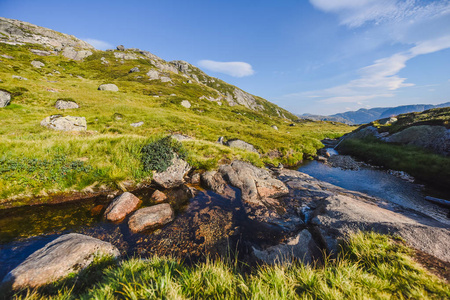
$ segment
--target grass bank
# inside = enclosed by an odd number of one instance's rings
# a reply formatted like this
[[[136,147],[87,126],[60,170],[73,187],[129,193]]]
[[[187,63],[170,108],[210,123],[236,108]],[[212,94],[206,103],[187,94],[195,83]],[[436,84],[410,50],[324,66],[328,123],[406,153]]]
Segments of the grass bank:
[[[16,299],[406,299],[448,299],[450,295],[450,288],[446,282],[429,273],[413,260],[413,250],[402,245],[402,242],[389,237],[373,233],[359,233],[352,236],[344,245],[337,259],[327,259],[323,266],[306,266],[297,262],[289,264],[272,266],[266,265],[250,268],[230,260],[208,260],[190,267],[173,258],[155,257],[147,260],[133,259],[123,261],[118,265],[104,261],[84,272],[80,277],[69,279],[35,290],[25,290],[15,295]]]
[[[446,157],[412,146],[392,144],[383,142],[373,138],[367,138],[363,139],[345,139],[339,146],[339,151],[344,154],[352,155],[371,164],[385,167],[391,169],[404,171],[416,178],[433,186],[445,190],[450,184],[450,158]]]

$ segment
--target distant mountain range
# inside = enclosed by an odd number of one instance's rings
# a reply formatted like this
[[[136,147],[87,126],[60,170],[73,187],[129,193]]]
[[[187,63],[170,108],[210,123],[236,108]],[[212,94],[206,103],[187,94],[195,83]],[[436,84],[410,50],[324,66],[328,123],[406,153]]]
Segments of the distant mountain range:
[[[352,125],[355,124],[362,124],[369,123],[378,119],[386,118],[388,117],[406,113],[415,112],[421,112],[433,108],[450,107],[450,101],[445,103],[436,105],[426,104],[408,105],[393,107],[386,107],[367,109],[360,109],[356,111],[350,111],[327,116],[307,114],[299,115],[298,116],[303,119],[319,120],[324,121],[331,121],[344,123]]]

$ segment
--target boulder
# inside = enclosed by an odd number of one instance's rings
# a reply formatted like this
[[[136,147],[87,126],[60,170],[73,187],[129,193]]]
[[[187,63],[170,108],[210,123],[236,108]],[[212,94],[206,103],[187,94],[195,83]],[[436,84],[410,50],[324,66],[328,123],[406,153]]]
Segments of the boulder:
[[[110,221],[115,222],[123,220],[126,216],[137,209],[142,202],[141,200],[131,193],[126,192],[121,195],[113,199],[113,200],[108,206],[104,214],[105,218]]]
[[[278,130],[278,127],[276,125],[272,125],[271,128],[275,129],[273,130]]]
[[[186,107],[184,108],[189,108],[191,107],[191,103],[187,100],[182,100],[181,102],[181,106]]]
[[[45,64],[39,61],[33,60],[31,63],[32,66],[36,68],[40,68],[45,66]]]
[[[10,102],[11,98],[11,94],[8,92],[1,90],[0,91],[0,107],[6,107]]]
[[[158,190],[154,190],[156,191],[152,194],[151,199],[152,200],[157,203],[161,203],[167,200],[167,195],[162,192]]]
[[[251,144],[246,142],[239,139],[231,139],[233,140],[228,140],[226,143],[227,146],[234,148],[238,148],[244,150],[253,152],[258,153],[257,149]]]
[[[119,45],[115,48],[119,51],[124,51],[125,49],[125,47],[123,45]]]
[[[114,84],[103,84],[98,87],[98,90],[107,91],[111,91],[115,92],[119,91],[118,87]]]
[[[140,69],[137,67],[132,68],[129,72],[129,73],[140,72]]]
[[[7,274],[1,283],[15,290],[28,287],[35,288],[66,277],[70,274],[76,273],[90,265],[93,261],[95,256],[104,255],[116,257],[120,256],[118,249],[110,243],[104,242],[98,239],[76,233],[72,233],[61,236],[33,253],[22,263]]]
[[[382,125],[389,125],[395,123],[397,120],[397,118],[393,117],[387,117],[389,118],[385,118],[378,120],[378,123]]]
[[[65,131],[86,131],[87,127],[86,119],[84,117],[80,117],[68,116],[64,117],[61,115],[53,115],[45,118],[40,124],[44,126],[54,130]]]
[[[194,140],[194,138],[186,135],[180,134],[172,134],[171,137],[172,138],[176,140],[182,142],[180,141],[190,140]]]
[[[289,239],[284,243],[269,247],[263,250],[259,250],[253,247],[253,252],[256,257],[264,262],[272,265],[275,264],[282,264],[287,262],[291,262],[295,258],[301,261],[305,264],[311,264],[322,255],[320,249],[314,241],[311,234],[307,229],[303,229],[299,234]]]
[[[160,78],[161,82],[165,83],[166,82],[172,82],[171,78],[166,76],[161,76]]]
[[[158,172],[154,174],[153,179],[156,183],[164,188],[172,188],[180,186],[184,183],[184,176],[188,173],[191,168],[187,162],[175,156],[172,160],[172,164],[166,171],[162,172]]]
[[[140,209],[133,214],[130,218],[128,223],[130,230],[134,233],[142,232],[142,231],[154,229],[158,227],[162,226],[170,222],[174,219],[174,212],[169,203],[160,204]]]
[[[60,109],[75,109],[79,108],[79,105],[75,102],[70,100],[66,100],[60,99],[58,100],[57,100],[55,104],[55,108]]]

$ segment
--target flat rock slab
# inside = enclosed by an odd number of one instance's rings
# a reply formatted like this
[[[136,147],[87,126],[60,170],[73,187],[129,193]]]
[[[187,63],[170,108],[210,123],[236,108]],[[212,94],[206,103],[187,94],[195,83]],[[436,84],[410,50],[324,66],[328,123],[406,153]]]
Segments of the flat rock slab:
[[[90,265],[93,261],[96,255],[101,255],[117,257],[120,256],[118,249],[110,243],[104,242],[98,239],[76,233],[72,233],[61,236],[33,253],[22,263],[7,274],[2,282],[2,286],[8,286],[15,290],[28,287],[34,288],[50,283],[63,278],[72,273],[76,273]]]
[[[251,144],[241,140],[237,139],[232,139],[234,140],[228,140],[226,143],[226,145],[232,148],[236,148],[252,152],[259,153],[255,147]]]
[[[160,204],[140,209],[133,214],[130,218],[128,223],[130,230],[134,233],[142,232],[143,231],[153,229],[166,224],[170,222],[174,219],[174,212],[169,203]]]
[[[142,202],[141,200],[131,193],[125,192],[119,196],[113,199],[113,200],[108,206],[104,214],[106,219],[113,222],[117,222],[122,220],[129,214],[134,211],[139,207]]]
[[[87,127],[86,119],[84,117],[80,117],[68,116],[64,117],[60,115],[53,115],[46,118],[40,123],[41,125],[54,130],[65,131],[86,131]]]

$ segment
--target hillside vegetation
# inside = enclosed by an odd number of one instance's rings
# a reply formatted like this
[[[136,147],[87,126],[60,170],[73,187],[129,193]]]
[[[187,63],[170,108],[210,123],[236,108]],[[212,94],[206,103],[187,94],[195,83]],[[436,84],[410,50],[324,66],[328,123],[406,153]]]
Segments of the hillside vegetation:
[[[89,191],[122,186],[126,183],[131,186],[151,178],[151,172],[143,170],[140,157],[142,147],[150,142],[170,134],[180,133],[196,139],[182,142],[188,153],[189,163],[199,169],[211,169],[221,162],[237,159],[248,161],[260,166],[267,163],[294,165],[321,147],[320,140],[326,137],[335,138],[349,131],[349,127],[342,124],[300,121],[292,114],[263,99],[246,93],[220,80],[210,77],[192,65],[180,61],[168,63],[150,53],[136,49],[121,51],[100,51],[92,50],[93,54],[81,60],[72,60],[56,53],[45,56],[35,54],[36,50],[51,52],[50,48],[37,44],[11,44],[0,43],[0,89],[9,92],[12,97],[11,103],[0,110],[0,198],[2,203],[8,202],[12,205],[26,204],[29,197],[39,195],[44,199],[47,194],[65,191]],[[57,115],[86,117],[88,131],[78,132],[58,132],[39,125],[46,116]],[[254,145],[261,155],[215,143],[220,136],[229,139],[238,138]],[[81,107],[77,109],[60,110],[53,107],[58,99],[74,101]],[[100,84],[111,83],[118,85],[118,92],[96,90]],[[147,73],[152,70],[169,79],[166,83],[161,80],[150,80]],[[192,107],[186,108],[180,104],[184,100],[188,100]],[[32,65],[33,60],[44,64],[39,68]],[[143,122],[142,126],[134,127],[129,124]],[[140,70],[129,73],[135,67]]]

